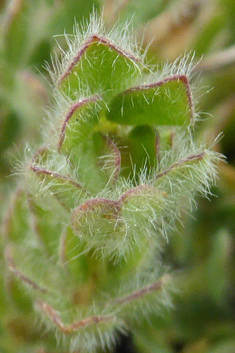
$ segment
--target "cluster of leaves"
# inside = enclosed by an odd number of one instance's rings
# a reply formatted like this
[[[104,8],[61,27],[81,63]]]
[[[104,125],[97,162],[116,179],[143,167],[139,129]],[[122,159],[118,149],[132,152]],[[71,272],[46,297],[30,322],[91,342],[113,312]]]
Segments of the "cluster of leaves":
[[[232,315],[234,298],[234,251],[234,181],[234,79],[234,59],[224,47],[233,47],[235,33],[233,24],[235,11],[233,0],[193,1],[184,0],[176,1],[151,1],[150,7],[143,1],[117,1],[105,0],[103,4],[106,23],[111,25],[118,17],[122,20],[129,17],[135,10],[134,23],[140,34],[144,30],[151,44],[147,55],[153,60],[173,60],[184,51],[196,50],[197,58],[205,57],[193,71],[199,70],[206,86],[215,88],[210,93],[202,97],[201,104],[205,111],[213,114],[214,118],[199,122],[198,137],[205,131],[212,141],[223,129],[224,135],[217,146],[228,158],[229,165],[221,167],[221,181],[219,188],[212,190],[220,197],[211,201],[201,201],[195,216],[196,220],[186,220],[186,229],[181,229],[182,237],[176,236],[172,239],[165,256],[171,267],[184,268],[178,275],[177,287],[182,288],[175,305],[176,309],[162,319],[152,313],[151,317],[152,329],[138,314],[141,330],[132,326],[133,338],[140,352],[164,352],[168,353],[186,351],[215,352],[234,351],[234,320]],[[44,59],[48,60],[53,44],[51,39],[52,35],[66,31],[71,32],[74,16],[79,20],[81,16],[86,17],[92,8],[93,2],[54,1],[11,1],[11,7],[7,8],[1,3],[1,27],[5,29],[1,38],[1,177],[1,181],[9,171],[9,163],[6,157],[6,152],[13,140],[18,146],[22,143],[20,137],[38,139],[38,123],[42,119],[41,107],[47,96],[43,82],[35,71],[35,67],[41,69]],[[0,295],[1,314],[1,351],[6,352],[30,352],[35,351],[45,352],[40,347],[45,343],[49,351],[55,351],[55,340],[48,330],[42,334],[43,329],[41,325],[36,329],[31,326],[36,317],[32,311],[32,299],[9,273],[4,280],[1,273],[1,288],[6,287],[8,299]],[[25,214],[29,214],[30,224],[38,226],[34,216],[35,208],[31,203],[28,211],[27,201],[23,202],[19,191],[16,196],[16,213],[22,210],[15,224],[10,222],[12,237],[18,239],[22,236],[26,244],[30,236],[29,225],[24,221]],[[110,178],[113,166],[117,161],[115,150],[106,145],[106,154],[111,152],[112,160],[102,159],[100,166]],[[41,215],[50,228],[43,231],[51,235],[49,242],[60,232],[50,221],[50,216],[41,211]],[[1,189],[1,194],[3,201],[7,183],[3,181]],[[102,125],[105,133],[110,132],[110,126]],[[86,174],[92,184],[91,171]],[[40,163],[44,160],[44,156],[40,154]],[[48,185],[41,190],[48,192]],[[58,169],[58,165],[46,165]],[[59,110],[66,107],[66,101]],[[138,142],[138,136],[134,136],[134,140]],[[169,145],[171,139],[166,136]],[[19,234],[18,228],[24,230]],[[35,91],[34,98],[30,95]],[[27,349],[23,342],[27,342]]]
[[[127,26],[114,27],[107,33],[101,20],[93,15],[86,29],[76,29],[74,37],[66,37],[69,50],[63,53],[62,59],[55,57],[51,74],[54,85],[55,104],[51,110],[49,121],[49,128],[45,129],[43,145],[27,158],[21,169],[24,175],[22,185],[16,194],[4,224],[4,231],[6,242],[5,255],[8,266],[11,271],[8,288],[11,296],[24,285],[30,289],[25,295],[31,303],[25,307],[35,305],[49,332],[57,331],[57,337],[63,337],[63,344],[72,351],[80,350],[88,352],[111,346],[117,330],[126,330],[136,317],[145,317],[167,301],[166,290],[172,281],[165,274],[157,254],[163,239],[168,237],[183,210],[192,209],[196,191],[206,195],[216,175],[215,163],[220,156],[206,149],[203,144],[196,145],[192,137],[192,130],[197,116],[190,83],[191,63],[187,57],[159,71],[145,63],[145,53],[141,53]]]
[[[147,325],[144,333],[136,331],[134,336],[137,342],[141,352],[198,352],[209,353],[233,352],[235,348],[234,335],[235,330],[234,315],[234,288],[235,284],[234,269],[234,234],[235,230],[234,183],[234,160],[235,92],[234,80],[235,70],[235,56],[234,52],[235,34],[233,21],[235,14],[234,0],[200,1],[186,1],[161,1],[161,11],[154,18],[150,17],[147,25],[143,25],[144,30],[151,42],[149,50],[153,53],[152,60],[174,60],[181,52],[193,50],[199,63],[194,71],[196,75],[200,74],[203,86],[209,88],[209,93],[200,97],[200,105],[204,111],[210,113],[212,118],[205,115],[198,124],[196,134],[199,139],[206,134],[207,138],[211,141],[223,131],[222,137],[215,147],[227,157],[227,164],[220,165],[220,182],[218,187],[213,189],[215,196],[209,201],[201,199],[198,209],[195,213],[195,219],[187,218],[186,227],[180,229],[181,236],[173,238],[166,254],[169,263],[177,269],[185,269],[178,274],[178,286],[183,289],[176,299],[176,310],[164,320],[160,320],[153,315],[152,320],[156,329],[150,331]],[[119,16],[124,17],[131,3],[125,2],[127,6],[120,9]]]

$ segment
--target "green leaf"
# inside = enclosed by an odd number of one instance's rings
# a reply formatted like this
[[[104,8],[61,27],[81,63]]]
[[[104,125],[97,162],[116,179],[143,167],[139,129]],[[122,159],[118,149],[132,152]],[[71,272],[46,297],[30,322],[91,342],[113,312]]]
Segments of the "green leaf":
[[[116,201],[109,199],[99,198],[95,198],[87,201],[79,206],[73,211],[72,220],[72,226],[75,233],[81,238],[85,237],[85,241],[89,238],[93,238],[96,233],[96,237],[105,242],[109,239],[114,238],[116,234],[121,232],[122,225],[118,218],[118,213],[120,209],[120,205],[118,201]]]
[[[125,176],[130,177],[133,173],[137,176],[140,171],[144,170],[146,173],[151,171],[156,166],[157,162],[157,138],[156,133],[153,128],[147,125],[141,125],[143,126],[138,126],[132,129],[124,143],[126,148],[121,149],[122,153],[122,172]]]
[[[76,236],[70,226],[66,228],[61,238],[60,255],[61,262],[64,267],[73,278],[76,284],[75,287],[75,299],[78,300],[79,298],[79,304],[86,304],[90,300],[90,296],[92,295],[96,285],[101,282],[105,279],[106,269],[106,265],[103,260],[99,260],[85,251],[84,244],[77,235]]]
[[[129,227],[129,232],[133,239],[138,238],[139,242],[141,238],[144,244],[150,240],[149,234],[151,233],[151,228],[154,232],[155,237],[156,235],[156,231],[153,226],[154,222],[156,223],[158,217],[164,214],[164,210],[166,206],[166,200],[167,194],[150,185],[142,184],[123,193],[121,197],[122,206],[122,210],[121,215],[125,222]],[[145,229],[144,236],[143,235],[143,229]]]
[[[71,227],[67,227],[64,231],[61,237],[60,244],[60,260],[63,266],[68,269],[71,275],[73,276],[77,283],[83,283],[88,280],[89,276],[89,270],[86,263],[86,255],[82,253],[84,250],[81,241],[72,231]]]
[[[49,162],[51,157],[52,157],[51,152],[47,147],[43,146],[35,152],[32,161],[30,168],[31,174],[30,174],[34,181],[37,191],[38,189],[38,184],[41,191],[44,190],[43,194],[44,194],[43,198],[48,196],[50,199],[49,204],[53,202],[52,198],[55,200],[67,210],[71,209],[78,205],[83,199],[83,198],[88,196],[87,190],[78,182],[71,175],[69,165],[66,164],[66,172],[65,170],[61,173],[54,171],[55,167]],[[41,202],[40,197],[37,197],[37,202],[40,206]],[[61,164],[65,163],[64,157],[60,161]],[[53,212],[53,206],[51,209]],[[40,180],[40,183],[37,182]]]
[[[178,125],[180,126],[187,125],[192,121],[193,115],[193,108],[191,95],[189,85],[186,76],[174,75],[176,76],[169,77],[161,81],[150,84],[147,84],[131,88],[119,94],[111,101],[107,115],[107,119],[122,125],[132,125],[136,126],[148,124],[156,126],[159,125]]]
[[[32,172],[34,172],[42,181],[44,188],[49,190],[50,196],[54,196],[61,205],[67,210],[74,208],[79,202],[82,199],[88,195],[88,193],[82,186],[82,185],[77,182],[67,175],[63,175],[58,173],[33,164],[31,167]]]
[[[74,102],[69,108],[65,115],[65,118],[62,124],[58,145],[58,149],[63,153],[70,155],[75,147],[75,149],[90,138],[93,132],[95,127],[99,121],[99,117],[100,105],[101,101],[99,96],[95,95],[88,98],[83,99],[79,101]]]
[[[96,163],[99,171],[106,183],[112,184],[118,179],[120,171],[121,163],[121,155],[119,150],[115,143],[111,139],[106,136],[102,135],[99,133],[95,133],[93,136],[94,146],[94,150],[96,157],[97,162]]]
[[[59,237],[62,232],[62,224],[53,220],[53,212],[46,211],[43,209],[30,197],[28,201],[30,210],[31,211],[34,229],[35,234],[37,238],[39,245],[45,254],[49,256],[56,255],[59,242]]]
[[[81,89],[87,89],[88,86],[91,91],[91,94],[97,93],[102,94],[104,98],[109,99],[114,94],[116,94],[125,89],[129,86],[135,77],[139,74],[140,67],[140,59],[135,57],[130,53],[124,51],[108,39],[104,37],[96,35],[91,35],[82,45],[72,60],[68,62],[62,74],[59,78],[57,82],[58,87],[68,95],[74,98],[77,91],[77,86]]]
[[[172,164],[164,170],[163,170],[155,175],[154,185],[158,185],[158,181],[162,182],[162,180],[171,178],[175,178],[176,176],[180,177],[181,181],[186,181],[192,184],[198,179],[200,180],[200,172],[199,174],[200,167],[203,168],[203,164],[209,163],[208,162],[208,152],[207,150],[196,153],[197,154],[188,155]],[[194,175],[195,180],[192,177],[192,171],[195,166],[198,172],[198,173]]]
[[[96,198],[90,199],[73,210],[71,221],[73,232],[86,244],[85,247],[89,250],[101,252],[102,256],[112,257],[118,254],[126,257],[134,252],[138,253],[138,247],[142,249],[142,253],[144,253],[151,240],[154,241],[154,237],[150,237],[151,229],[155,232],[153,225],[155,221],[156,215],[161,215],[165,206],[165,200],[166,194],[151,186],[143,184],[135,188],[129,190],[122,194],[120,198],[116,200],[105,198]]]
[[[72,227],[74,232],[82,241],[87,249],[99,254],[103,257],[111,258],[117,254],[124,254],[129,250],[130,245],[127,238],[124,242],[124,240],[127,233],[127,226],[120,217],[119,213],[121,204],[118,200],[114,200],[103,198],[95,198],[87,201],[72,211]]]
[[[120,170],[121,158],[119,150],[113,141],[94,129],[93,133],[91,133],[92,125],[92,121],[90,127],[85,125],[83,131],[80,131],[80,126],[78,127],[74,122],[74,129],[72,128],[71,134],[75,138],[66,139],[64,144],[62,146],[61,150],[66,152],[69,157],[71,165],[75,167],[79,176],[79,179],[83,186],[92,193],[101,191],[108,183],[111,184],[117,180]],[[78,143],[76,145],[76,138],[79,140],[79,133],[85,133],[87,137],[86,139],[83,135],[84,140],[82,144]],[[70,148],[64,147],[70,145]],[[86,132],[86,127],[87,127],[87,135]]]

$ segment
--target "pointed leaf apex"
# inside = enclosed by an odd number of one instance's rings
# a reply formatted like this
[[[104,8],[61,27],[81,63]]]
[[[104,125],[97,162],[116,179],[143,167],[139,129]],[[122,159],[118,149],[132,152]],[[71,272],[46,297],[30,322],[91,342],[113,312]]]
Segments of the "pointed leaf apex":
[[[108,46],[109,48],[114,50],[121,55],[135,62],[142,62],[142,59],[139,57],[137,57],[131,53],[124,50],[119,46],[112,42],[110,39],[98,34],[92,34],[85,40],[83,44],[79,49],[79,50],[72,60],[68,65],[64,72],[62,73],[58,79],[57,83],[57,87],[59,87],[64,79],[70,74],[74,67],[85,53],[87,49],[95,43],[105,45],[103,46]]]

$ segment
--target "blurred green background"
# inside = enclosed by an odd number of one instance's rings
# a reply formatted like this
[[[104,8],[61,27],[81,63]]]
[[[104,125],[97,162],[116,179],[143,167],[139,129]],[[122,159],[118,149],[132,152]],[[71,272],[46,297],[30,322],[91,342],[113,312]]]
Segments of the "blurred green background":
[[[196,138],[203,139],[211,144],[220,133],[223,132],[214,148],[225,155],[227,160],[219,166],[219,178],[217,186],[212,189],[213,195],[208,199],[198,199],[198,207],[192,216],[184,215],[183,219],[185,226],[179,225],[177,233],[170,237],[162,255],[164,262],[174,274],[177,291],[173,295],[173,307],[157,317],[151,315],[132,329],[129,340],[125,340],[119,351],[124,352],[151,353],[235,353],[235,347],[235,0],[95,0],[16,0],[8,1],[0,0],[0,198],[1,202],[0,213],[1,221],[9,198],[15,187],[16,181],[12,167],[23,155],[26,143],[33,146],[40,142],[40,132],[46,110],[52,99],[52,90],[48,73],[45,68],[45,62],[50,63],[50,56],[58,50],[57,41],[66,50],[66,45],[61,33],[72,33],[75,19],[77,23],[88,19],[93,9],[101,12],[108,29],[118,20],[123,22],[131,18],[137,37],[144,47],[149,47],[148,59],[151,64],[160,64],[166,62],[172,62],[181,55],[191,52],[196,65],[192,72],[198,88],[196,92],[200,117],[195,132]],[[0,302],[11,306],[10,298],[6,298],[2,290],[4,286],[1,282]]]

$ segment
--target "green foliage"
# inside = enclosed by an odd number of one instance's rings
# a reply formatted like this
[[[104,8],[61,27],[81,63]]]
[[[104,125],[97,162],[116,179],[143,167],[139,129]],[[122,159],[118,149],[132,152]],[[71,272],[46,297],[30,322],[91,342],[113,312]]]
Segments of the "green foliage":
[[[55,44],[54,35],[64,33],[64,30],[71,32],[74,24],[74,16],[78,22],[86,18],[93,9],[99,6],[93,0],[81,1],[76,1],[70,0],[66,1],[28,0],[10,0],[1,2],[0,17],[0,94],[0,166],[1,172],[0,176],[1,184],[0,190],[2,198],[6,197],[8,189],[12,188],[13,181],[5,180],[5,176],[9,175],[11,167],[11,156],[16,153],[16,149],[20,154],[24,147],[24,140],[34,143],[40,141],[40,127],[44,113],[44,109],[47,104],[50,97],[50,88],[48,82],[48,76],[44,68],[45,62],[50,60],[50,55]]]
[[[27,152],[21,167],[22,179],[4,223],[6,272],[10,279],[8,291],[12,307],[10,315],[4,314],[4,325],[13,328],[13,332],[8,332],[4,340],[3,349],[15,352],[14,342],[9,345],[10,334],[21,340],[22,353],[28,350],[62,352],[67,351],[98,352],[112,347],[118,331],[124,332],[131,327],[138,331],[137,321],[153,315],[157,316],[170,306],[169,294],[173,286],[173,279],[163,265],[159,251],[177,225],[178,221],[185,212],[191,211],[198,193],[208,195],[216,177],[216,164],[222,156],[208,149],[204,144],[195,142],[193,136],[194,124],[197,116],[190,75],[191,63],[188,57],[172,65],[166,65],[161,71],[147,64],[144,52],[138,47],[129,28],[116,26],[107,32],[101,19],[93,14],[88,25],[81,30],[77,27],[74,38],[67,35],[68,52],[61,52],[62,58],[55,57],[51,74],[53,80],[55,101],[48,118],[48,125],[43,130],[43,142],[40,148]],[[41,324],[29,328],[35,308]],[[17,313],[19,309],[25,314],[22,319]]]
[[[111,101],[108,118],[110,121],[125,125],[132,125],[137,126],[146,124],[155,125],[180,125],[189,124],[193,114],[191,110],[191,98],[189,86],[185,76],[177,76],[171,77],[162,81],[155,83],[135,87],[120,94]]]

